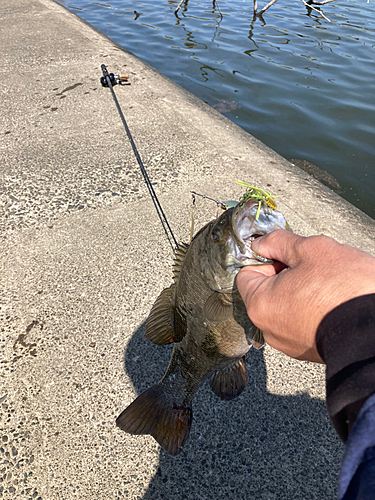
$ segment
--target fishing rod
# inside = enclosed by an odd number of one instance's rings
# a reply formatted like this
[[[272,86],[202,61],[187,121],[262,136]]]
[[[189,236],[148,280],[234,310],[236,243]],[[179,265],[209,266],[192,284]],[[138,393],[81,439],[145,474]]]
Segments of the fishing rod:
[[[135,144],[116,96],[113,87],[116,84],[127,80],[127,75],[120,75],[111,73],[109,74],[105,65],[103,63],[101,67],[103,74],[101,81],[102,86],[110,88],[112,95],[127,135],[131,144],[134,153],[144,178],[147,187],[164,230],[172,247],[173,251],[176,251],[172,244],[171,237],[177,249],[178,243],[172,231],[162,208],[152,185],[146,170]]]

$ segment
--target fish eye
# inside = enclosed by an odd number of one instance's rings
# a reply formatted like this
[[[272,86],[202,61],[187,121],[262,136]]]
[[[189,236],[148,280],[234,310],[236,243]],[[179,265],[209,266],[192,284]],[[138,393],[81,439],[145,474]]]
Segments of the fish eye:
[[[220,232],[218,228],[214,228],[212,231],[211,236],[212,241],[217,242],[220,240]]]

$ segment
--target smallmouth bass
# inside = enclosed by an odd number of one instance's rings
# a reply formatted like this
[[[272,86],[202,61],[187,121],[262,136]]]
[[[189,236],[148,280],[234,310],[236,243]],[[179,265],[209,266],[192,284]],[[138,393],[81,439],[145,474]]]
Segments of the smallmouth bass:
[[[245,196],[238,204],[222,213],[220,217],[206,224],[193,238],[190,245],[182,244],[177,249],[173,268],[174,276],[173,284],[160,293],[146,321],[146,338],[159,345],[174,344],[169,364],[162,379],[144,392],[123,411],[116,420],[117,425],[128,434],[151,434],[167,453],[174,456],[181,452],[189,434],[192,417],[192,399],[205,380],[210,377],[210,385],[214,393],[223,400],[232,400],[242,392],[247,383],[245,356],[252,345],[258,349],[264,345],[263,333],[248,318],[245,306],[235,285],[235,277],[243,266],[264,264],[272,262],[254,253],[251,248],[251,242],[256,238],[278,229],[289,229],[283,215],[267,202]]]

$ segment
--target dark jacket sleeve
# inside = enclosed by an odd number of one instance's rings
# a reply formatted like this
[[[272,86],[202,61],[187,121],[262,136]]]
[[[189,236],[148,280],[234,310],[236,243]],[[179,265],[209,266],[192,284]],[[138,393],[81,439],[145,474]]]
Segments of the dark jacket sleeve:
[[[328,412],[334,426],[341,439],[345,442],[352,426],[364,402],[375,390],[375,294],[355,298],[341,305],[329,313],[322,321],[317,331],[316,342],[318,351],[326,365],[326,399]]]
[[[338,500],[375,500],[375,394],[372,394],[363,405],[350,433],[347,441],[344,455],[341,466],[338,493]]]
[[[339,498],[347,500],[362,499],[375,499],[375,418],[375,293],[353,299],[341,305],[329,313],[322,321],[317,332],[316,343],[318,351],[326,365],[326,400],[328,413],[339,436],[347,444],[341,471],[339,489]]]

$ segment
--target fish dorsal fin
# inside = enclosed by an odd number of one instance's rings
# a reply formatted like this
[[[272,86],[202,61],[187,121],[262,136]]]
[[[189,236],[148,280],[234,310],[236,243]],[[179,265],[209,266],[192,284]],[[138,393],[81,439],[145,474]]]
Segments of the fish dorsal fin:
[[[185,243],[182,242],[178,244],[178,245],[175,252],[175,256],[173,266],[173,273],[174,277],[173,278],[175,283],[177,282],[181,267],[184,260],[189,247],[189,245]]]
[[[249,332],[249,338],[250,342],[254,348],[258,350],[264,347],[265,343],[262,331],[254,325],[253,325]]]
[[[156,344],[161,345],[166,345],[174,341],[173,315],[174,307],[174,302],[175,286],[173,283],[170,287],[163,290],[156,300],[146,321],[145,334],[146,338]]]
[[[210,379],[210,385],[215,395],[224,400],[230,401],[239,395],[243,391],[247,384],[247,374],[245,356],[221,370],[215,372]]]
[[[204,313],[207,320],[211,322],[221,322],[227,320],[233,313],[233,306],[232,295],[218,292],[213,292],[209,297],[206,302],[204,306]]]

